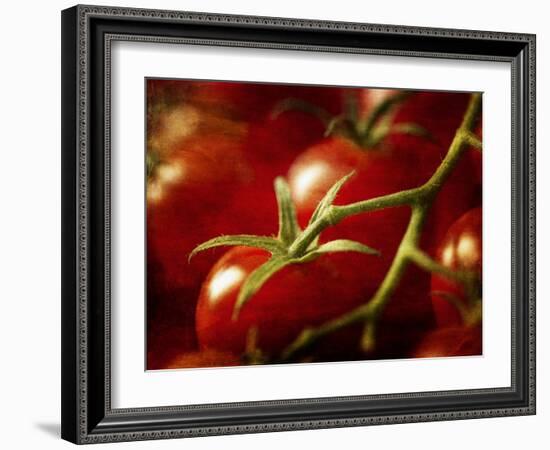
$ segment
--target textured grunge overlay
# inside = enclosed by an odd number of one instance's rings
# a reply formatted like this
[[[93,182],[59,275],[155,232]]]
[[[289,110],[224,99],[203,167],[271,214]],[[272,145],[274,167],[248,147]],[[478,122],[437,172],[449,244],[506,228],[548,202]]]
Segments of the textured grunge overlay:
[[[147,258],[147,368],[151,370],[245,365],[481,355],[482,351],[482,203],[482,151],[481,94],[390,89],[147,78],[146,82]]]

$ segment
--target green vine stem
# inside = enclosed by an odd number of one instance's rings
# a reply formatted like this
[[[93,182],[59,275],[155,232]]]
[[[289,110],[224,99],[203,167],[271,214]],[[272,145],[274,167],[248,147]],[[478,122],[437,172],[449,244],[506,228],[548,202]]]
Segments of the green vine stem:
[[[398,285],[409,263],[413,262],[430,270],[437,268],[418,251],[418,245],[425,220],[434,198],[453,170],[468,145],[481,150],[481,141],[472,133],[481,107],[481,94],[473,93],[462,122],[458,129],[445,157],[438,168],[427,182],[419,187],[380,197],[342,206],[331,205],[325,209],[323,214],[316,218],[292,244],[287,252],[292,255],[299,255],[304,253],[324,229],[337,223],[350,216],[387,207],[411,206],[411,215],[409,223],[388,272],[377,290],[369,301],[349,312],[318,327],[304,329],[294,342],[283,351],[280,362],[291,360],[325,336],[350,325],[363,322],[366,326],[361,343],[362,348],[367,351],[373,348],[376,324],[379,317]]]

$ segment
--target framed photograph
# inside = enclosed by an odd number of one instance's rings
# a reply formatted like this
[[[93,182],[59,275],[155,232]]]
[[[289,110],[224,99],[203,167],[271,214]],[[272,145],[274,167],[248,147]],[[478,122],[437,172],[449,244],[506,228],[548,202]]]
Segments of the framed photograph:
[[[76,444],[535,414],[535,35],[89,6],[76,6],[62,12],[62,437]]]

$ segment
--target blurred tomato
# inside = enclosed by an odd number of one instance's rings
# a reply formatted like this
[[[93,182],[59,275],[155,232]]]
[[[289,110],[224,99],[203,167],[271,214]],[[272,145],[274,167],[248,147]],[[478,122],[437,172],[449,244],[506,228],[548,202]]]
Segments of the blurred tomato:
[[[432,300],[436,321],[439,327],[443,327],[463,324],[464,320],[458,308],[462,308],[467,313],[481,297],[482,259],[482,208],[476,208],[467,212],[452,225],[437,249],[435,258],[441,264],[450,270],[468,273],[472,275],[472,284],[470,288],[474,292],[467,292],[463,284],[435,273],[432,277],[431,291]]]
[[[231,211],[226,208],[232,197],[238,194],[250,175],[250,169],[243,158],[239,141],[222,135],[199,135],[184,141],[176,146],[172,153],[156,164],[150,177],[147,190],[147,232],[148,264],[147,268],[148,316],[150,327],[151,344],[158,344],[159,349],[153,356],[164,359],[177,349],[193,348],[196,344],[194,333],[194,309],[202,280],[219,255],[215,250],[192,266],[188,262],[188,255],[194,247],[213,236],[236,232],[237,224],[234,214],[246,217],[247,209],[244,203],[238,211]],[[169,329],[176,327],[176,333]]]
[[[439,329],[427,334],[419,344],[412,354],[414,358],[437,357],[462,356],[482,355],[482,332],[480,324],[475,326],[458,326]]]

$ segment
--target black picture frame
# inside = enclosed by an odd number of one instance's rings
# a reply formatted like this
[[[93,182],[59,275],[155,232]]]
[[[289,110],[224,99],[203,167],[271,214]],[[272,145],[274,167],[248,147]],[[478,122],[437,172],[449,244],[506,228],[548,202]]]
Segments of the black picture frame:
[[[535,414],[535,35],[528,34],[459,30],[212,14],[78,5],[62,12],[62,437],[77,444],[244,433]],[[109,155],[110,44],[115,40],[138,40],[160,42],[189,42],[216,45],[340,52],[510,62],[512,69],[512,255],[512,382],[510,387],[411,394],[372,395],[226,404],[112,410],[110,398],[110,314]]]

